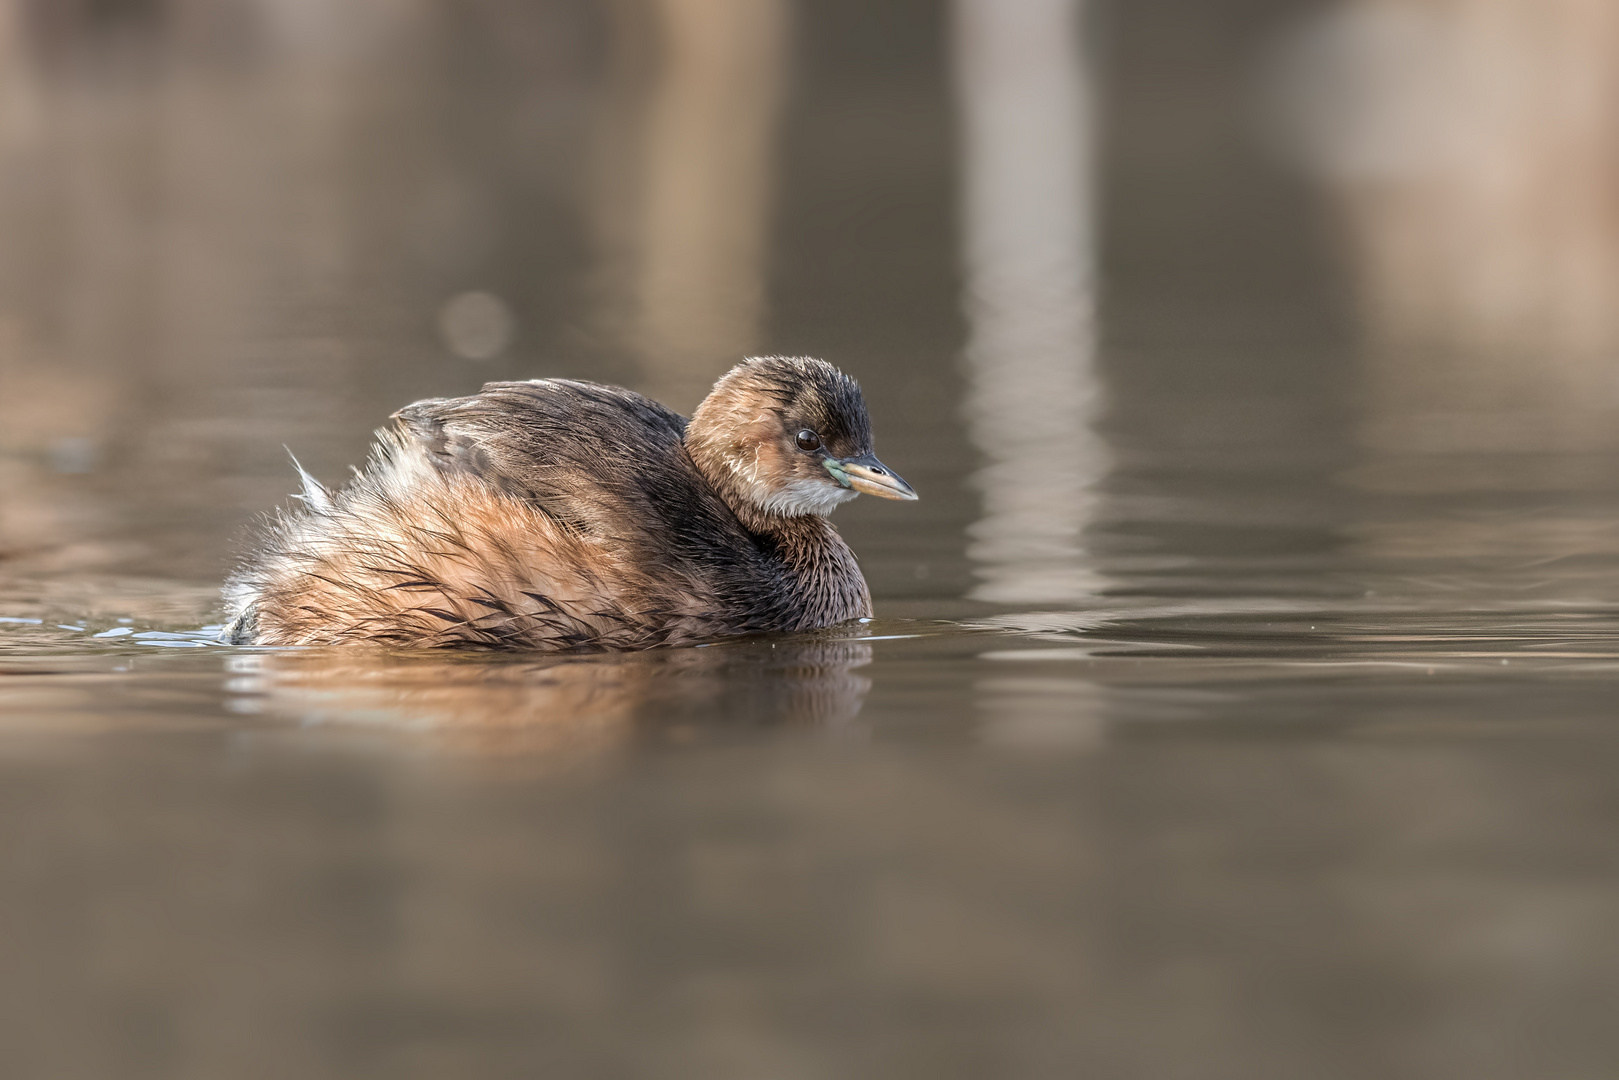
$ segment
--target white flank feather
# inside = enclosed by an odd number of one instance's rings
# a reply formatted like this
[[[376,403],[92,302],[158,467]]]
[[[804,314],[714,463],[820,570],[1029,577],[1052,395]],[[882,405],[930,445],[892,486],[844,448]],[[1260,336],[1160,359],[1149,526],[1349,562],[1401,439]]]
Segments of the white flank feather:
[[[302,486],[302,493],[296,493],[292,496],[301,500],[312,510],[318,513],[328,512],[332,509],[331,495],[325,487],[302,467],[295,455],[287,447],[289,456],[299,476]]]

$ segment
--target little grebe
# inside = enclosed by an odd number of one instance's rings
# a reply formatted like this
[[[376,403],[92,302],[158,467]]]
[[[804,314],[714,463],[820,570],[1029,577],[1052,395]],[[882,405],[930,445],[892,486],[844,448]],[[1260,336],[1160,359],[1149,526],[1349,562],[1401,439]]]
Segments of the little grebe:
[[[388,645],[556,650],[589,647],[633,649],[753,632],[809,630],[872,614],[869,593],[853,554],[825,516],[858,493],[914,501],[915,491],[874,457],[868,415],[858,385],[831,365],[808,357],[747,359],[721,378],[689,421],[637,392],[589,382],[551,379],[487,384],[476,396],[422,401],[394,413],[395,426],[381,431],[367,466],[341,490],[330,491],[303,472],[302,505],[273,519],[258,550],[226,586],[230,640],[238,644],[303,645],[367,642]]]

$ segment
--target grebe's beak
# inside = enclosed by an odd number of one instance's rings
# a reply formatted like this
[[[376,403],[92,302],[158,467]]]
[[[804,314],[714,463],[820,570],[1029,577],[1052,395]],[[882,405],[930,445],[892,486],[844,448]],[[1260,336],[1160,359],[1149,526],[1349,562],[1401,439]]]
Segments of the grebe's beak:
[[[884,498],[908,501],[917,501],[918,496],[908,483],[881,463],[874,454],[869,453],[841,460],[828,458],[823,461],[823,465],[840,484],[855,491]]]

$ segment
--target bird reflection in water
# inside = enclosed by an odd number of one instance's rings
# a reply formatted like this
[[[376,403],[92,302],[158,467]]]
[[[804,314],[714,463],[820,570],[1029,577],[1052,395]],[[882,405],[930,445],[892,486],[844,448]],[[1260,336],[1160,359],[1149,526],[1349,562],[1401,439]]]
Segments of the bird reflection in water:
[[[872,683],[857,671],[871,661],[871,646],[857,639],[807,637],[772,641],[755,639],[703,647],[527,659],[468,654],[413,654],[367,650],[287,650],[232,657],[228,685],[236,711],[355,733],[368,730],[427,737],[434,748],[481,754],[536,755],[561,763],[578,762],[644,742],[675,742],[749,728],[846,729],[855,721]]]

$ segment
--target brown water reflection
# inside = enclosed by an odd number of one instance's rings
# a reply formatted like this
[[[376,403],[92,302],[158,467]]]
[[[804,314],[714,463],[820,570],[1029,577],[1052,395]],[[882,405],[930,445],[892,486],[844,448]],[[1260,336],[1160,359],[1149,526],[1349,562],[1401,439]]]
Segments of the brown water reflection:
[[[688,412],[735,357],[755,353],[764,333],[766,252],[784,83],[789,76],[788,5],[778,0],[661,0],[610,4],[615,20],[606,119],[598,128],[599,149],[592,179],[599,200],[592,213],[602,260],[599,285],[603,294],[597,329],[617,339],[642,361],[646,393]]]

